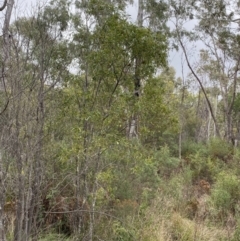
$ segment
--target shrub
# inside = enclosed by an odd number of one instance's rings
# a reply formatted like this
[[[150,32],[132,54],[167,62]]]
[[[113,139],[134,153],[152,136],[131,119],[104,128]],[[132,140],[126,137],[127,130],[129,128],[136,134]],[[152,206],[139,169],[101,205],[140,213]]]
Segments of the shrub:
[[[168,177],[179,167],[180,161],[179,159],[171,156],[170,151],[168,146],[163,146],[159,151],[155,153],[155,157],[158,163],[158,174],[162,175],[160,176],[164,176]]]
[[[187,157],[191,155],[193,155],[197,153],[201,153],[201,154],[206,156],[207,154],[207,149],[206,145],[205,145],[202,143],[197,143],[193,141],[185,141],[184,143],[183,141],[182,148],[182,155],[183,157]]]
[[[222,216],[223,219],[229,211],[235,213],[238,201],[240,197],[240,182],[237,176],[233,174],[226,172],[221,172],[217,177],[216,182],[212,191],[211,195],[211,199],[215,208],[219,211]]]
[[[218,158],[225,161],[228,159],[232,152],[232,148],[231,144],[230,144],[223,140],[215,138],[215,139],[210,140],[208,147],[208,153],[210,157],[214,158]]]
[[[212,182],[216,175],[218,174],[221,167],[224,163],[220,162],[219,160],[210,158],[211,157],[206,157],[199,152],[195,153],[197,154],[191,156],[190,159],[189,163],[190,165],[190,169],[192,170],[193,174],[192,173],[193,178],[193,182],[198,181],[201,179],[204,179],[208,181]]]
[[[120,222],[116,221],[115,221],[113,225],[114,235],[115,233],[114,241],[131,241],[136,240],[136,235],[134,229],[129,227],[127,228],[123,226]]]

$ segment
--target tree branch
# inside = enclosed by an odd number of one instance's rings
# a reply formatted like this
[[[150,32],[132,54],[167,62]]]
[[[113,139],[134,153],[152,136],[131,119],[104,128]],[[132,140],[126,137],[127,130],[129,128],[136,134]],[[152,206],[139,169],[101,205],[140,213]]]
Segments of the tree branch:
[[[216,129],[217,136],[220,137],[220,134],[216,119],[212,108],[211,104],[204,87],[200,79],[193,69],[189,61],[185,47],[182,41],[178,30],[176,25],[178,40],[179,42],[183,51],[187,64],[191,72],[198,82],[204,95],[207,102],[208,107],[214,122]]]
[[[5,8],[7,4],[7,0],[5,0],[2,7],[0,7],[0,11],[3,11]]]

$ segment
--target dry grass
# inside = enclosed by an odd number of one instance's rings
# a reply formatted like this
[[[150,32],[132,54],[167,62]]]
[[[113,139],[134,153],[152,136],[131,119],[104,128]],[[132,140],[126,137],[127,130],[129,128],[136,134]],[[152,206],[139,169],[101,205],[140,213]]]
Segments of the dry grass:
[[[146,216],[150,220],[148,226],[143,228],[145,229],[142,232],[142,241],[204,241],[208,241],[231,240],[231,237],[229,235],[229,230],[226,228],[214,226],[212,225],[210,226],[207,220],[201,216],[202,208],[205,208],[206,196],[199,200],[199,204],[202,205],[197,214],[195,218],[191,219],[184,217],[185,210],[179,211],[174,210],[174,205],[176,204],[176,200],[159,197],[148,211]]]

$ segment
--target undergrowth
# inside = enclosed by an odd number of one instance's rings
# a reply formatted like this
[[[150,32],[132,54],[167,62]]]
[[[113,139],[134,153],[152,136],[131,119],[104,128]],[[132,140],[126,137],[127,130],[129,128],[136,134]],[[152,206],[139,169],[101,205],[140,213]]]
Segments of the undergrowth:
[[[108,215],[99,216],[96,212],[95,217],[98,221],[94,227],[94,235],[93,240],[140,241],[239,241],[240,239],[240,172],[238,167],[240,162],[240,149],[231,150],[230,145],[214,140],[207,145],[200,145],[199,148],[195,145],[188,149],[185,156],[180,160],[170,154],[169,148],[166,146],[155,152],[152,159],[148,159],[148,162],[141,166],[142,169],[133,169],[135,174],[131,176],[132,182],[127,179],[121,183],[117,183],[107,175],[99,177],[99,182],[107,180],[109,186],[112,181],[112,188],[114,194],[106,201],[103,196],[100,203],[105,209],[97,212]],[[57,229],[52,229],[40,235],[39,241],[63,240],[72,241],[79,239],[75,234],[67,236],[62,233]],[[86,215],[86,223],[85,227],[89,227],[90,213]],[[48,208],[54,211],[54,205]],[[128,186],[124,186],[124,182],[128,182]],[[68,203],[63,203],[66,209]],[[62,217],[59,215],[51,219]],[[148,174],[151,174],[151,178],[148,178]],[[145,187],[139,187],[144,183]],[[68,219],[68,224],[72,220]],[[126,190],[130,193],[128,196]],[[67,218],[72,216],[64,216]],[[151,186],[152,181],[154,185]]]

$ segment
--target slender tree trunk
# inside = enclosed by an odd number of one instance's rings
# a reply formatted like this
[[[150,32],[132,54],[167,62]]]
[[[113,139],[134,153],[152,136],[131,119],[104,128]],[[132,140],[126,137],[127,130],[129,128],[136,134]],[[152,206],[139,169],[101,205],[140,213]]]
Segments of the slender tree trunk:
[[[218,95],[216,95],[215,106],[215,116],[217,116],[218,106]],[[216,127],[215,123],[213,123],[214,125],[214,131],[213,136],[215,139],[216,135]]]
[[[5,194],[5,185],[4,176],[3,162],[2,155],[0,152],[0,241],[6,241],[6,238],[4,224],[4,212]]]
[[[20,241],[24,238],[25,240],[26,236],[24,235],[23,228],[24,216],[25,210],[24,212],[25,196],[24,174],[24,169],[22,156],[19,137],[20,127],[20,112],[21,94],[18,99],[14,101],[11,112],[12,112],[12,118],[14,119],[15,123],[15,130],[13,130],[13,135],[14,139],[12,145],[12,150],[13,156],[16,162],[17,172],[17,176],[16,197],[17,200],[16,205],[16,216],[14,232],[14,241]],[[16,95],[20,93],[20,84],[15,82],[14,87],[14,91],[15,95]]]
[[[234,71],[234,77],[232,91],[232,96],[230,101],[228,104],[228,98],[226,101],[228,105],[227,106],[226,111],[227,129],[227,140],[231,142],[234,146],[235,144],[235,138],[233,132],[233,106],[236,98],[236,94],[237,84],[239,70],[240,66],[239,67],[240,61],[240,57],[239,57],[236,63]]]
[[[138,99],[140,95],[141,81],[140,70],[142,62],[142,60],[140,56],[136,56],[135,59],[135,67],[134,86],[134,95],[137,102],[138,100]],[[135,112],[132,116],[131,120],[130,118],[130,123],[128,128],[129,130],[129,138],[138,138],[138,129],[139,121],[138,116]],[[142,27],[143,25],[143,18],[144,4],[143,0],[138,0],[138,8],[137,23],[138,27]]]
[[[207,131],[207,139],[209,142],[211,135],[211,121],[212,123],[211,113],[212,112],[208,111],[208,116]]]
[[[1,68],[2,72],[2,86],[1,86],[4,91],[6,91],[5,82],[5,67],[9,57],[9,53],[10,43],[9,34],[8,34],[12,10],[14,4],[14,0],[4,0],[3,4],[0,7],[0,11],[6,10],[5,16],[2,33],[3,35],[2,52],[3,60]],[[6,186],[5,177],[6,175],[3,163],[3,157],[2,153],[3,149],[2,149],[4,145],[2,141],[1,140],[0,159],[0,241],[6,241],[6,237],[4,225],[4,214],[5,194]],[[8,99],[5,105],[4,110],[5,111],[8,105],[9,101]],[[8,137],[6,136],[7,137],[3,137],[3,140]]]
[[[227,140],[233,144],[234,145],[233,129],[232,120],[232,113],[227,113],[225,119],[226,117],[225,125],[226,127],[225,132],[226,140]]]
[[[180,36],[179,30],[177,28],[178,39],[182,49],[188,66],[191,72],[198,82],[206,100],[207,104],[213,120],[216,128],[216,133],[218,137],[220,137],[220,133],[218,125],[213,111],[212,105],[210,101],[203,85],[202,82],[196,73],[193,69],[189,61],[188,55],[187,54],[186,49],[184,45]]]
[[[38,219],[41,206],[41,190],[43,177],[44,173],[43,154],[43,146],[44,130],[43,132],[45,116],[44,105],[44,94],[43,96],[44,88],[44,76],[43,78],[44,73],[42,73],[42,77],[38,93],[37,121],[36,126],[37,133],[36,134],[36,149],[33,156],[33,175],[31,179],[31,186],[28,194],[31,198],[29,210],[29,216],[27,217],[28,221],[28,235],[31,235],[35,241],[39,240],[38,239],[37,235],[38,223]],[[44,70],[41,71],[44,72]]]
[[[183,126],[183,121],[184,123],[182,111],[183,109],[183,105],[185,97],[185,93],[184,80],[183,81],[182,87],[183,86],[181,99],[180,108],[180,118],[179,116],[180,122],[180,126],[179,141],[179,159],[183,158],[182,157],[182,142]]]
[[[9,56],[10,40],[11,40],[9,30],[10,21],[12,13],[13,6],[14,4],[14,0],[8,0],[6,12],[5,17],[3,28],[3,32],[4,46],[4,61],[8,61],[7,60]]]
[[[144,26],[143,25],[143,15],[144,7],[144,3],[143,1],[145,0],[138,0],[138,10],[137,21],[137,25],[140,27]]]

